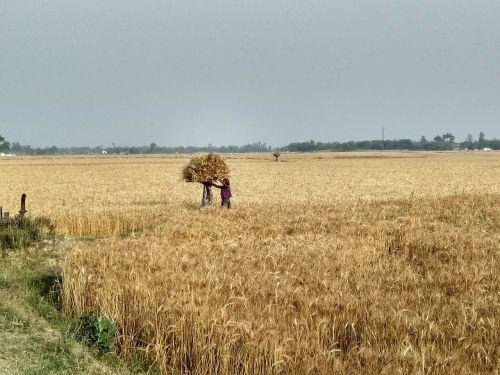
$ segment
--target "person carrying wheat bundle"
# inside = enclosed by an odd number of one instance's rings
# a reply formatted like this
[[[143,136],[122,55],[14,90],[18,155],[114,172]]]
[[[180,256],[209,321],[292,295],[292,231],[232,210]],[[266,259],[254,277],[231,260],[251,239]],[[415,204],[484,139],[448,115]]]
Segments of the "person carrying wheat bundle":
[[[201,206],[203,207],[212,205],[213,201],[212,186],[220,187],[225,186],[224,180],[228,181],[229,173],[229,169],[223,158],[220,155],[213,153],[198,155],[190,160],[188,164],[183,168],[182,173],[183,180],[187,182],[197,182],[203,184],[203,190]],[[223,182],[222,186],[213,184],[218,181]],[[225,190],[225,196],[227,196],[227,192]]]

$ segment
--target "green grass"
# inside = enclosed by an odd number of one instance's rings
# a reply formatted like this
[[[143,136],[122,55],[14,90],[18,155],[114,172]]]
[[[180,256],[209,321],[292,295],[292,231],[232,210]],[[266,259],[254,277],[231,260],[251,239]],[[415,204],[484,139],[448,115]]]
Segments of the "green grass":
[[[98,355],[96,350],[87,347],[75,338],[74,321],[66,317],[59,311],[60,303],[58,290],[61,280],[58,270],[57,263],[64,252],[65,243],[62,239],[55,238],[39,242],[28,248],[22,248],[26,245],[2,249],[0,261],[0,375],[34,374],[41,375],[84,374],[155,374],[153,370],[148,371],[148,364],[140,362],[125,363],[114,354]],[[48,236],[44,235],[28,242],[39,241]],[[23,241],[31,235],[23,234]],[[24,227],[20,231],[27,231]]]
[[[0,248],[2,248],[4,252],[8,249],[21,249],[27,247],[34,242],[55,237],[53,227],[49,219],[41,217],[33,219],[27,218],[22,220],[20,219],[16,219],[6,222],[0,221]]]

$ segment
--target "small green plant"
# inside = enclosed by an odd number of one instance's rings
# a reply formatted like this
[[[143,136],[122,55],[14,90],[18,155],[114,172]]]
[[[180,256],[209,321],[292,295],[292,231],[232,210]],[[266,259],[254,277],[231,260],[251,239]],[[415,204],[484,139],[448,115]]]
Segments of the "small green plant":
[[[49,219],[44,217],[41,217],[33,219],[17,219],[6,222],[0,222],[0,248],[9,249],[20,249],[28,246],[34,242],[53,237],[54,235],[54,229]]]
[[[114,351],[116,347],[116,339],[117,327],[115,322],[111,319],[105,316],[98,316],[94,312],[80,316],[76,330],[76,337],[90,347],[95,347],[100,354],[108,353]]]

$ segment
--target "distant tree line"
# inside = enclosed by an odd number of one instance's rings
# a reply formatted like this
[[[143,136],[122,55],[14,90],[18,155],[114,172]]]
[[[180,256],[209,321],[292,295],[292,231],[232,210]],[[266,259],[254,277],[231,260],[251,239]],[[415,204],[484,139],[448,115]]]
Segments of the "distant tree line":
[[[410,139],[358,141],[340,142],[317,142],[313,141],[292,143],[280,149],[280,151],[296,151],[300,152],[313,151],[355,151],[378,150],[423,150],[442,151],[458,149],[467,149],[469,150],[489,148],[493,150],[500,150],[500,140],[496,139],[486,140],[485,133],[480,132],[478,139],[474,139],[470,133],[463,142],[455,142],[455,136],[450,133],[435,136],[432,140],[428,141],[424,135],[418,142]]]
[[[37,148],[27,145],[23,145],[15,142],[5,148],[5,152],[10,152],[18,154],[33,155],[62,155],[107,154],[119,154],[123,155],[140,154],[165,154],[188,153],[207,152],[230,153],[265,152],[269,152],[273,149],[265,143],[259,142],[249,144],[241,146],[230,145],[217,147],[210,144],[204,147],[188,146],[167,147],[159,146],[155,143],[152,143],[148,146],[119,146],[113,145],[110,147],[105,147],[102,145],[94,147],[58,147],[54,146],[42,148]]]
[[[231,153],[265,152],[276,151],[287,152],[340,151],[394,150],[416,150],[442,151],[458,149],[481,150],[487,148],[494,150],[500,150],[500,139],[486,139],[484,131],[480,133],[476,140],[470,133],[463,142],[455,142],[455,136],[449,132],[442,135],[438,135],[428,141],[424,135],[417,141],[409,139],[355,141],[343,142],[317,142],[312,140],[304,142],[294,142],[280,148],[273,148],[268,144],[260,142],[253,143],[242,146],[214,146],[210,144],[204,147],[189,146],[165,147],[152,143],[148,146],[116,146],[106,147],[102,145],[94,147],[58,147],[54,146],[42,148],[38,148],[16,142],[10,143],[0,136],[0,152],[11,152],[16,154],[35,155],[71,155],[94,154],[166,154],[208,152]]]

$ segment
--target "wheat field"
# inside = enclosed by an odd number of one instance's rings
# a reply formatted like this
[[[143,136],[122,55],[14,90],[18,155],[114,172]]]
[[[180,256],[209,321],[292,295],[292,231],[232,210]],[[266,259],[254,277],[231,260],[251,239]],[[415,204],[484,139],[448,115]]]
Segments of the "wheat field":
[[[113,318],[119,325],[119,353],[126,358],[142,357],[153,361],[162,374],[499,374],[500,344],[500,153],[328,153],[320,154],[283,154],[277,163],[271,155],[226,155],[230,167],[233,209],[215,207],[200,209],[201,185],[181,182],[180,172],[190,157],[183,155],[167,157],[109,157],[0,159],[0,204],[15,212],[21,192],[27,193],[29,215],[50,217],[59,233],[65,234],[71,246],[62,264],[64,310],[73,317],[92,311]]]

